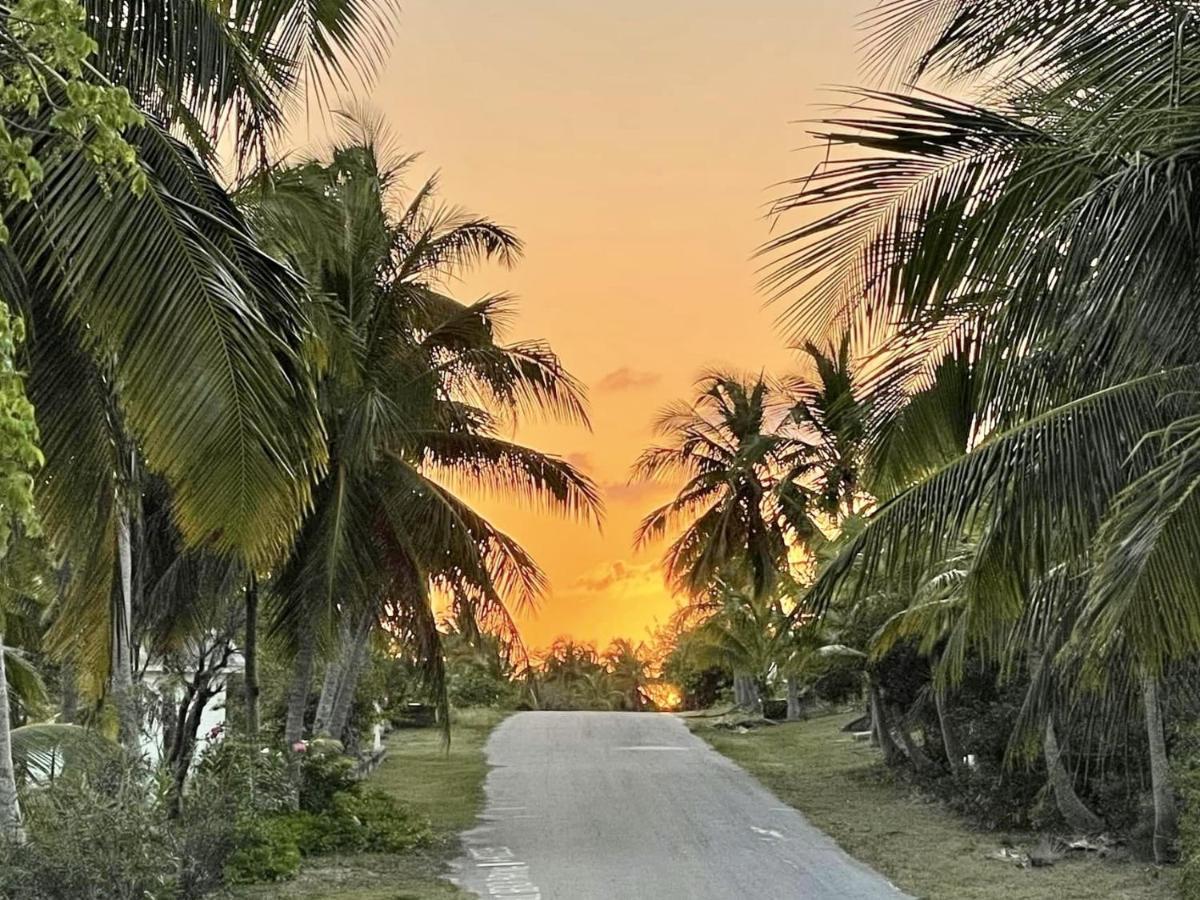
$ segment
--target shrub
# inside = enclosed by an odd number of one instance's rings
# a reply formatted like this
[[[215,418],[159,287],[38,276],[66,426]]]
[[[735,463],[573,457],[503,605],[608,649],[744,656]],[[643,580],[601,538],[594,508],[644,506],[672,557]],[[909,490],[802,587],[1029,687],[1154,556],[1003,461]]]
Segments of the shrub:
[[[1194,725],[1182,732],[1179,738],[1173,766],[1173,775],[1178,796],[1182,806],[1179,822],[1180,860],[1182,872],[1179,884],[1181,897],[1185,900],[1200,900],[1200,726]]]
[[[301,856],[294,825],[287,816],[244,817],[238,824],[235,840],[236,847],[227,861],[224,872],[226,881],[232,884],[281,881],[295,876],[300,866]]]
[[[332,741],[312,741],[301,763],[301,778],[299,804],[301,810],[318,813],[331,808],[335,794],[352,791],[356,785],[354,762],[342,754],[340,745]]]
[[[282,815],[276,819],[285,824],[303,856],[340,852],[400,852],[429,843],[431,832],[427,821],[417,816],[389,795],[374,790],[356,791],[333,794],[329,808],[321,812],[301,811]]]
[[[151,774],[143,764],[114,753],[50,784],[26,791],[23,798],[29,842],[22,846],[0,844],[0,896],[36,900],[162,900],[178,897],[178,859],[172,830],[154,799]]]

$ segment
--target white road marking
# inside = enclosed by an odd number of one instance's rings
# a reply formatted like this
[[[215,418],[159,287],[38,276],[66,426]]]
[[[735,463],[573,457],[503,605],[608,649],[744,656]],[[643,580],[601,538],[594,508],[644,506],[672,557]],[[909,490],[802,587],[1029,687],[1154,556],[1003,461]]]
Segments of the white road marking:
[[[751,830],[763,837],[768,839],[779,840],[783,839],[784,835],[777,831],[772,829],[765,829],[754,826],[751,826]]]
[[[541,900],[541,890],[530,880],[530,869],[527,863],[516,859],[515,855],[508,847],[480,847],[467,849],[477,868],[487,870],[485,885],[489,895],[495,897],[513,898],[513,900]]]

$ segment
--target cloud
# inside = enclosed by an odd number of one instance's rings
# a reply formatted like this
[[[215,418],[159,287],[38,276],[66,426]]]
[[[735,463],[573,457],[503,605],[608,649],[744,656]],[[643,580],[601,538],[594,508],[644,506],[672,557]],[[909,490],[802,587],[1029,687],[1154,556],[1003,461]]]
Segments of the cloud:
[[[653,582],[657,585],[661,585],[661,571],[658,563],[631,564],[624,560],[615,560],[580,576],[574,583],[575,588],[591,592],[603,592],[618,585],[625,586],[643,582]]]
[[[564,455],[564,460],[569,464],[585,473],[593,472],[595,468],[593,457],[588,452],[571,452]]]
[[[658,384],[662,379],[661,373],[643,371],[624,366],[610,372],[601,378],[596,386],[599,391],[614,391],[635,390],[651,387]]]
[[[613,481],[602,483],[601,489],[605,499],[613,503],[640,503],[669,495],[671,490],[670,486],[654,481],[643,481],[631,483]]]

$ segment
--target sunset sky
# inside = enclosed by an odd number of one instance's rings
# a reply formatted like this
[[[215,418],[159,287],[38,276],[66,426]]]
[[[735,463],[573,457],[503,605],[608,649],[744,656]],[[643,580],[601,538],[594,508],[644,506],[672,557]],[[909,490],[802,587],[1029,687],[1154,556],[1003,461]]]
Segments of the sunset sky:
[[[522,429],[520,438],[572,459],[602,485],[608,513],[602,529],[553,519],[491,500],[479,503],[533,552],[552,580],[552,592],[535,613],[520,619],[527,643],[539,648],[561,633],[602,643],[617,635],[641,639],[675,607],[658,569],[663,546],[635,553],[631,541],[638,520],[670,491],[627,484],[629,465],[650,439],[654,413],[669,400],[687,396],[698,372],[713,364],[783,372],[794,360],[756,288],[755,248],[771,233],[764,212],[776,182],[808,172],[818,158],[797,121],[817,117],[837,98],[831,88],[859,82],[856,19],[869,0],[723,0],[609,0],[603,4],[571,0],[405,0],[393,51],[368,104],[387,121],[404,150],[424,153],[412,179],[439,169],[443,196],[513,228],[527,244],[527,256],[515,270],[485,269],[454,289],[460,299],[511,291],[522,301],[513,337],[547,339],[590,389],[593,432],[544,424]]]

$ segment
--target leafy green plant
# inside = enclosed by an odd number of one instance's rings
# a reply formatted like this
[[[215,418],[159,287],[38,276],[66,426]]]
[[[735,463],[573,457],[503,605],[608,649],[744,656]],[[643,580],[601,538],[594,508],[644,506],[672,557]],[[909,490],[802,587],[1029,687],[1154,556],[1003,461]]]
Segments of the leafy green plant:
[[[0,896],[33,900],[172,900],[177,897],[178,856],[171,829],[150,788],[150,774],[144,765],[116,753],[89,765],[72,777],[62,777],[25,795],[27,843],[0,842]]]
[[[237,824],[236,847],[226,864],[224,872],[226,880],[232,884],[279,881],[291,878],[298,872],[301,860],[301,852],[297,842],[295,826],[288,816],[270,816],[266,817],[247,817]]]
[[[301,764],[301,776],[299,804],[301,810],[318,813],[332,809],[334,795],[353,790],[356,784],[353,761],[342,754],[335,742],[310,742]]]
[[[1200,900],[1200,726],[1194,725],[1180,736],[1172,767],[1176,789],[1183,809],[1179,821],[1180,860],[1182,871],[1180,882],[1180,896],[1186,900]]]

